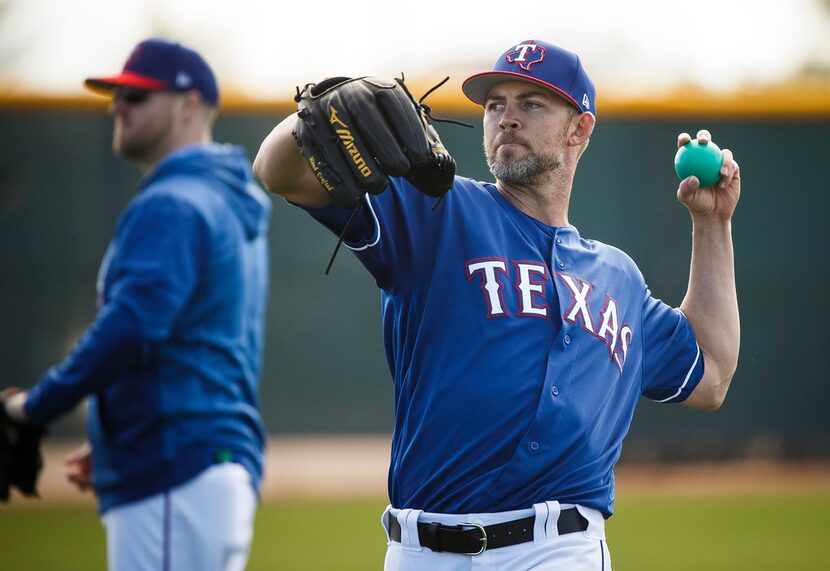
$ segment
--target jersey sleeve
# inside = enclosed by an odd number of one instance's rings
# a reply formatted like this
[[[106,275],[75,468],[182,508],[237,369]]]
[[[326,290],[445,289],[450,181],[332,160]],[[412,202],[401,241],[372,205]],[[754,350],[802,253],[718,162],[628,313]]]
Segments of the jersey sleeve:
[[[428,196],[419,191],[403,178],[390,178],[390,186],[379,195],[366,195],[357,212],[332,204],[321,208],[303,207],[309,214],[335,234],[340,235],[348,223],[348,228],[344,236],[344,244],[354,253],[375,279],[379,287],[386,290],[393,290],[413,281],[408,278],[419,271],[420,252],[429,248],[436,238],[436,227],[442,219],[439,213],[433,211],[436,199]],[[452,191],[445,200],[452,199]]]
[[[32,423],[43,426],[72,409],[85,397],[110,383],[122,373],[131,370],[139,361],[142,349],[137,319],[129,310],[120,306],[106,305],[99,312],[95,320],[69,355],[63,362],[49,370],[46,374],[29,392],[24,410]]]
[[[203,218],[194,206],[173,196],[161,193],[142,200],[127,212],[119,227],[115,254],[111,266],[112,275],[108,280],[105,303],[126,306],[137,316],[142,336],[154,341],[161,341],[167,338],[186,303],[195,289],[209,231]]]
[[[689,321],[682,312],[651,296],[647,289],[643,313],[643,338],[644,350],[643,373],[643,395],[650,399],[658,402],[675,403],[681,402],[688,398],[703,376],[704,368],[703,355],[699,347]]]

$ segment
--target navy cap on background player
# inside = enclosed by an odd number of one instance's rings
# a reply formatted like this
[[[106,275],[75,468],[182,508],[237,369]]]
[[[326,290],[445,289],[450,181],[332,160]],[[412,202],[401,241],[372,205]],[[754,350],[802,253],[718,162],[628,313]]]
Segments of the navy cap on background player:
[[[129,87],[139,89],[187,92],[193,90],[200,92],[204,101],[214,106],[218,105],[219,94],[215,75],[205,60],[195,51],[179,43],[153,38],[141,42],[133,49],[120,74],[113,76],[89,78],[85,80],[84,85],[94,91],[109,92],[118,87]]]
[[[527,40],[507,49],[499,58],[491,71],[474,74],[464,81],[462,88],[464,94],[475,103],[484,104],[487,95],[493,86],[506,81],[523,80],[541,85],[553,91],[582,112],[590,112],[596,115],[595,98],[595,88],[577,55],[552,44],[539,40]]]

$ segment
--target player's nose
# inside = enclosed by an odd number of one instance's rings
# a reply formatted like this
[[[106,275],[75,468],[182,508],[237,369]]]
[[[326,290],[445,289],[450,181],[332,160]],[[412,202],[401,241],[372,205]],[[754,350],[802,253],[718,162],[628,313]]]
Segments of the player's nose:
[[[502,129],[514,129],[519,128],[521,124],[518,118],[515,114],[509,105],[505,107],[505,108],[499,121],[499,127]]]
[[[113,98],[110,102],[107,108],[109,115],[123,114],[128,105],[120,98]]]

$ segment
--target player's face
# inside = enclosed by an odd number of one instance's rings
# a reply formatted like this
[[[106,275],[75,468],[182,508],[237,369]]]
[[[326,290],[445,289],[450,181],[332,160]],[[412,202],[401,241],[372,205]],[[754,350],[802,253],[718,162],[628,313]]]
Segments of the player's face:
[[[150,91],[122,88],[115,91],[110,110],[114,118],[114,126],[112,146],[115,153],[126,158],[142,162],[154,160],[165,153],[177,124],[177,111],[181,103],[179,94],[156,91]]]
[[[491,89],[485,102],[484,127],[484,148],[488,165],[493,175],[502,182],[513,184],[533,184],[542,176],[560,168],[563,164],[567,138],[573,113],[567,103],[543,87],[520,81],[510,81],[496,85]]]

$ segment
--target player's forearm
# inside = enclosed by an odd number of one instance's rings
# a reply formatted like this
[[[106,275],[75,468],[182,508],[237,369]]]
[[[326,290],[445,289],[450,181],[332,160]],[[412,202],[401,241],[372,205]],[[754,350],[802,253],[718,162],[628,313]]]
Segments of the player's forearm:
[[[34,424],[44,425],[75,407],[84,397],[111,383],[124,372],[134,368],[139,356],[141,345],[138,322],[130,311],[118,306],[104,306],[93,324],[66,360],[50,370],[40,382],[28,392],[23,411]]]
[[[734,260],[730,220],[694,220],[691,268],[687,293],[681,307],[691,324],[705,359],[705,374],[688,404],[694,407],[708,409],[717,409],[724,399],[737,365],[740,341],[740,325],[735,281]]]
[[[253,163],[254,173],[268,190],[298,204],[306,206],[323,206],[329,203],[330,199],[315,178],[308,164],[300,152],[292,133],[296,119],[296,114],[292,114],[276,126],[263,142]]]

